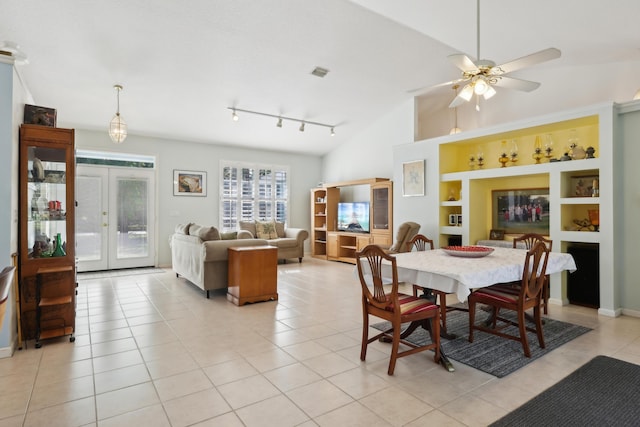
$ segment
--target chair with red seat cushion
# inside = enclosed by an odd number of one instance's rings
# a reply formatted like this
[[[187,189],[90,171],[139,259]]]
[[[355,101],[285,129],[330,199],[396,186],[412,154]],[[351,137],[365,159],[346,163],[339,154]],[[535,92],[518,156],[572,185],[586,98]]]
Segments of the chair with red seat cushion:
[[[552,240],[548,239],[541,235],[536,233],[528,233],[513,239],[513,248],[516,248],[519,242],[523,242],[527,250],[529,250],[533,247],[535,243],[540,242],[544,242],[547,246],[550,252],[552,249]],[[545,283],[543,287],[543,291],[541,301],[541,303],[544,309],[544,314],[548,314],[548,303],[550,292],[550,279],[549,275],[545,275]]]
[[[363,250],[356,253],[356,260],[359,278],[362,290],[363,330],[360,360],[365,361],[368,344],[384,337],[391,341],[392,347],[388,375],[393,375],[397,358],[427,350],[434,350],[435,354],[434,359],[437,364],[440,360],[440,346],[439,309],[437,305],[428,300],[405,294],[399,292],[399,287],[396,262],[395,258],[385,253],[383,249],[375,245],[368,245]],[[408,342],[403,338],[420,326],[429,330],[431,337],[431,343],[421,346]],[[369,315],[383,319],[391,323],[391,327],[369,339]],[[401,335],[401,324],[411,322],[411,326]],[[400,344],[411,347],[407,350],[399,351]],[[387,276],[383,278],[383,270]]]
[[[469,314],[469,342],[473,342],[474,336],[474,329],[521,342],[526,357],[530,358],[531,354],[526,334],[527,330],[536,333],[541,348],[545,348],[542,325],[540,301],[542,296],[542,291],[545,281],[545,274],[550,250],[544,242],[537,242],[526,254],[521,285],[517,293],[501,284],[477,289],[468,296]],[[483,323],[475,324],[475,318],[476,304],[483,304],[492,307],[492,318],[491,327]],[[517,322],[498,316],[498,309],[510,310],[516,312]],[[525,311],[533,308],[535,328],[526,326]],[[519,332],[518,336],[505,333],[501,330],[510,325],[518,326]]]
[[[440,315],[442,334],[445,338],[451,338],[452,336],[447,333],[446,320],[446,315],[448,310],[446,302],[446,293],[438,290],[423,287],[419,285],[413,284],[413,295],[417,297],[419,292],[423,292],[422,298],[430,299],[435,302],[439,303],[440,309]],[[416,234],[407,244],[407,252],[411,252],[413,250],[419,251],[434,250],[434,241],[421,234]]]

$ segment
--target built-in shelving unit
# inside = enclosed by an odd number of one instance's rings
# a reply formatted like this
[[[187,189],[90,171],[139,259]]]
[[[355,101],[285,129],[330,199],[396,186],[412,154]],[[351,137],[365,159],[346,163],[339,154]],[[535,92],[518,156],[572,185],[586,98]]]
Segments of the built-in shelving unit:
[[[608,104],[518,122],[419,142],[437,146],[437,162],[439,173],[439,182],[436,188],[438,196],[438,242],[440,246],[447,245],[454,237],[467,246],[489,238],[490,229],[496,228],[492,193],[497,190],[548,189],[549,213],[549,236],[554,242],[554,251],[565,251],[574,244],[596,244],[599,249],[600,313],[612,316],[620,314],[614,302],[616,275],[614,259],[614,229],[620,218],[616,218],[613,207],[619,195],[614,187],[613,171],[617,152],[614,142],[616,106]],[[551,298],[557,303],[568,304],[566,289],[566,273],[552,276]],[[577,145],[595,149],[595,157],[560,161],[561,156],[571,155],[570,138],[578,137]],[[518,151],[516,162],[508,162],[506,167],[502,167],[498,159],[506,147],[511,147],[515,140]],[[543,152],[549,135],[553,142],[551,155],[536,162],[533,155],[538,141]],[[451,223],[452,216],[461,215],[461,224]],[[477,165],[478,152],[483,158],[482,168]],[[581,228],[576,222],[590,225]],[[407,149],[415,151],[415,146]]]

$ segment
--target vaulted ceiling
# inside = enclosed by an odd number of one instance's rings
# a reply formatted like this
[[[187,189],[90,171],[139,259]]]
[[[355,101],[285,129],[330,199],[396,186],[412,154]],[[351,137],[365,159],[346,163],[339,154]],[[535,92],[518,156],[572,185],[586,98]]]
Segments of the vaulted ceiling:
[[[412,98],[409,90],[458,78],[459,72],[445,57],[458,51],[476,57],[476,0],[405,0],[397,3],[386,0],[226,0],[193,0],[182,2],[163,0],[58,1],[0,0],[0,41],[15,41],[30,61],[17,67],[36,104],[57,109],[59,126],[105,131],[116,109],[115,83],[123,85],[119,107],[131,134],[173,139],[316,154],[324,154],[359,133],[391,108]],[[640,60],[640,39],[635,20],[640,16],[640,3],[636,0],[575,0],[526,2],[522,0],[483,0],[481,4],[481,56],[501,63],[551,46],[562,50],[562,58],[535,67],[586,67],[597,64]],[[239,113],[240,121],[232,122],[230,107],[335,125],[336,137],[330,137],[328,128],[309,125],[300,133],[299,124],[285,121],[280,129],[273,118]],[[446,109],[450,92],[445,89],[425,94]],[[330,71],[323,79],[310,73],[317,65]]]

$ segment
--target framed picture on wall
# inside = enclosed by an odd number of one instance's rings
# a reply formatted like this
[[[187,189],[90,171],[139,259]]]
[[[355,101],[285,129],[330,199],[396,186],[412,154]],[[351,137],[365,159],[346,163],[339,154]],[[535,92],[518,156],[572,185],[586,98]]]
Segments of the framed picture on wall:
[[[425,161],[423,160],[414,161],[403,163],[403,196],[425,196]]]
[[[200,171],[174,170],[173,184],[174,192],[174,196],[206,196],[207,185],[207,177],[206,172]]]
[[[549,188],[537,188],[533,189],[496,190],[492,192],[492,228],[504,230],[505,233],[521,234],[528,233],[536,233],[544,235],[549,235],[550,212],[549,193]]]

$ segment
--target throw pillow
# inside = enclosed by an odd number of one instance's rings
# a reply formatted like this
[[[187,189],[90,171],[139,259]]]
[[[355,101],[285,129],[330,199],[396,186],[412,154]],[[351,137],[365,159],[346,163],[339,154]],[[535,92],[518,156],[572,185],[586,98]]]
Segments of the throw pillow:
[[[180,224],[176,225],[175,230],[176,233],[188,235],[189,233],[189,229],[192,224],[193,223],[188,223],[184,224]]]
[[[196,225],[192,225],[189,230],[189,234],[195,236],[199,237],[202,241],[220,240],[220,235],[218,231],[215,227],[204,227]]]
[[[220,233],[220,239],[223,240],[236,240],[237,238],[237,234],[239,234],[235,231],[231,232],[226,232]]]
[[[285,236],[285,224],[282,222],[280,222],[276,221],[275,224],[276,233],[278,238],[284,238]]]
[[[275,223],[272,219],[271,221],[256,221],[256,234],[259,239],[274,239],[278,237],[276,231],[275,227]]]
[[[239,227],[241,230],[245,230],[250,232],[254,238],[257,236],[256,228],[256,224],[255,221],[239,221]]]

